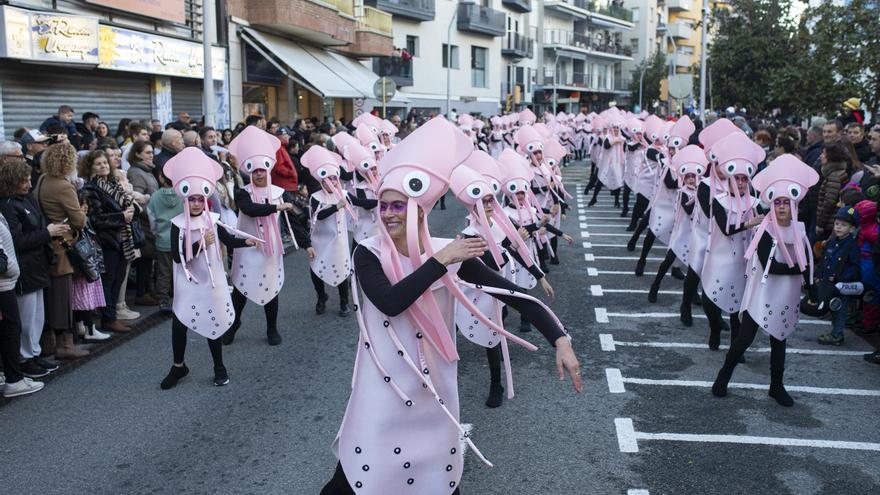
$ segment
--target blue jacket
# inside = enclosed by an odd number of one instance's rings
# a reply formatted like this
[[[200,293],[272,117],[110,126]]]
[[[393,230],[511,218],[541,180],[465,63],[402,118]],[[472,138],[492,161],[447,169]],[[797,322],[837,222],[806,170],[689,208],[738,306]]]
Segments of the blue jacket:
[[[76,126],[73,122],[66,124],[59,119],[57,115],[54,115],[43,121],[39,128],[40,132],[45,134],[48,127],[52,125],[58,125],[65,129],[68,135],[68,138],[72,141],[78,134]]]
[[[819,267],[818,274],[820,280],[834,283],[841,282],[852,282],[860,280],[859,268],[860,260],[859,246],[853,234],[840,239],[834,234],[825,244],[821,263]]]

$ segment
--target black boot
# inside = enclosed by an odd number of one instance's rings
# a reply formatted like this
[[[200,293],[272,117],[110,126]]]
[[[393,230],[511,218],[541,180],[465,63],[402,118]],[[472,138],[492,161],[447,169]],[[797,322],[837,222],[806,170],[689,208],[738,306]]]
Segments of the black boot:
[[[733,367],[728,366],[726,361],[725,365],[720,369],[712,387],[712,394],[716,397],[725,397],[727,394],[727,388],[733,372]]]
[[[325,313],[326,309],[326,302],[328,299],[328,294],[319,295],[318,300],[315,307],[316,314],[320,315]]]
[[[672,268],[671,272],[671,276],[676,279],[679,280],[684,280],[686,277],[685,273],[678,267],[677,266]]]
[[[631,251],[629,252],[635,251],[638,240],[638,236],[634,235],[630,238],[630,239],[627,244],[627,251]]]
[[[629,207],[625,205],[620,215],[621,218],[624,218],[628,216],[629,214]]]
[[[710,334],[708,344],[709,349],[713,351],[719,350],[720,344],[720,329],[716,327],[714,328],[710,328]]]
[[[487,407],[492,408],[496,408],[501,406],[503,402],[504,389],[500,381],[497,382],[493,381],[490,385],[490,391],[487,399],[485,403]]]
[[[184,364],[181,366],[173,366],[166,377],[162,381],[160,385],[160,389],[166,390],[172,388],[177,385],[177,383],[189,373],[188,367]]]
[[[225,332],[221,338],[222,345],[231,345],[234,341],[236,332],[240,328],[241,322],[239,319],[236,319],[226,333]]]
[[[644,271],[646,263],[646,261],[640,258],[637,263],[635,270],[635,275],[639,277],[643,276]]]
[[[680,320],[684,326],[689,327],[693,327],[693,321],[690,304],[685,304],[680,307]]]
[[[218,387],[227,385],[230,381],[225,366],[221,365],[222,366],[214,366],[214,386]]]
[[[282,339],[276,328],[270,326],[267,330],[267,336],[268,344],[272,346],[281,345]]]
[[[338,315],[341,317],[348,317],[351,313],[351,309],[349,305],[347,300],[344,300],[340,302],[340,309]]]
[[[771,354],[770,358],[771,376],[771,384],[768,393],[768,395],[776,400],[778,404],[784,407],[793,407],[794,401],[784,388],[783,381],[785,358],[785,349],[786,345],[785,341],[780,341],[771,336],[770,338],[771,344]]]
[[[659,285],[656,281],[651,285],[648,296],[648,301],[651,303],[656,303],[658,298],[659,286]]]

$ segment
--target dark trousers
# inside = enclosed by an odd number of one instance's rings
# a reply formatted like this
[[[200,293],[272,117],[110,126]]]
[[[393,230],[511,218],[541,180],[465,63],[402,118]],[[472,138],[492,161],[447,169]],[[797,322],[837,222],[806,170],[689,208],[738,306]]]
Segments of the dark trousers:
[[[319,495],[354,495],[354,492],[349,483],[345,475],[340,463],[338,462],[332,479],[324,486]],[[456,488],[452,495],[460,495],[460,489]],[[395,494],[394,490],[388,490],[389,495]]]
[[[644,196],[637,193],[636,196],[636,200],[631,219],[629,226],[630,229],[634,229],[639,221],[645,213],[650,202],[650,200]]]
[[[689,309],[697,293],[700,280],[699,274],[698,274],[689,266],[683,286],[682,304],[681,304],[682,308],[686,307]]]
[[[721,333],[723,317],[721,309],[710,300],[705,293],[702,296],[702,307],[708,319],[711,334],[717,337]],[[732,313],[730,316],[731,346],[738,337],[741,325],[739,317],[739,313]],[[749,344],[752,343],[750,339]]]
[[[109,322],[117,320],[116,309],[116,303],[119,298],[119,294],[125,275],[125,268],[126,264],[124,259],[123,252],[114,250],[103,250],[105,271],[102,275],[102,283],[106,304],[101,310],[102,320]]]
[[[624,211],[628,211],[629,210],[629,206],[631,194],[631,190],[628,185],[624,185],[623,188],[623,207]]]
[[[326,299],[327,295],[324,282],[314,272],[310,270],[311,280],[316,293],[319,299]],[[348,279],[337,286],[340,302],[340,304],[347,304],[349,297],[349,286]]]
[[[278,300],[277,294],[273,299],[263,306],[267,325],[267,329],[272,328],[277,328]],[[235,314],[235,322],[240,323],[242,312],[247,302],[247,297],[234,287],[231,297]]]
[[[726,356],[723,368],[732,373],[733,370],[745,352],[752,343],[757,333],[759,326],[749,314],[748,312],[744,312],[742,322],[739,326],[739,331]],[[782,381],[785,363],[785,357],[786,341],[770,336],[771,351],[770,355],[771,385],[782,385]]]
[[[659,267],[653,283],[651,287],[656,287],[659,289],[663,278],[674,262],[676,258],[675,253],[669,248],[664,259],[661,263]]]
[[[187,342],[187,336],[188,328],[175,316],[173,316],[172,325],[172,341],[173,359],[175,364],[180,364],[184,363],[184,359]],[[215,368],[223,367],[222,350],[222,345],[220,339],[206,339],[210,350]]]
[[[20,381],[23,376],[19,371],[21,322],[15,290],[0,292],[0,313],[2,317],[0,321],[0,362],[2,362],[6,383],[14,383]]]
[[[152,276],[153,274],[153,266],[154,258],[146,258],[142,257],[133,262],[133,267],[135,268],[136,284],[136,295],[140,297],[152,292],[153,286]]]

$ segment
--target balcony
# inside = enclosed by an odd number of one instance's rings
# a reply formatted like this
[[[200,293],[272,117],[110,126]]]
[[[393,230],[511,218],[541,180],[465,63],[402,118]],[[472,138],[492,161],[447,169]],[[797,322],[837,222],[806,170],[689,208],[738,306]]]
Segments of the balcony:
[[[326,46],[346,46],[356,42],[356,23],[353,15],[354,9],[354,0],[262,0],[258,2],[249,0],[227,0],[228,14],[248,21],[253,28],[264,28]],[[309,15],[302,15],[307,11]]]
[[[398,86],[413,86],[414,82],[412,60],[401,57],[373,57],[373,72],[382,77],[391,77]]]
[[[693,55],[691,54],[680,53],[676,53],[672,55],[673,62],[677,68],[687,68],[691,67]]]
[[[694,36],[694,29],[689,25],[682,22],[678,22],[673,24],[669,27],[669,35],[674,38],[679,39],[692,39]]]
[[[586,19],[589,14],[589,7],[591,2],[587,0],[544,0],[545,8],[551,9],[560,14],[568,15],[580,19]]]
[[[616,42],[608,41],[600,42],[586,35],[565,30],[557,29],[545,29],[544,34],[544,44],[552,46],[555,45],[571,48],[594,55],[620,60],[627,60],[632,58],[632,48],[629,46],[623,46]]]
[[[354,43],[343,50],[355,56],[362,57],[391,56],[393,50],[392,15],[374,8],[365,6],[357,6],[355,10],[355,17],[357,24],[356,39]]]
[[[588,3],[588,10],[593,13],[624,21],[630,24],[632,23],[632,10],[612,4],[602,0],[593,0]]]
[[[495,37],[501,36],[505,35],[506,31],[505,25],[506,17],[504,13],[481,5],[460,3],[458,7],[457,24],[458,30]]]
[[[502,4],[509,9],[517,12],[522,13],[531,12],[531,0],[502,0]]]
[[[370,6],[374,7],[398,17],[418,21],[431,21],[435,19],[435,0],[364,0],[364,4]]]
[[[518,33],[507,33],[503,41],[502,48],[502,55],[517,58],[532,58],[534,50],[534,40]]]
[[[669,0],[667,3],[669,11],[673,12],[690,11],[693,7],[693,0]]]

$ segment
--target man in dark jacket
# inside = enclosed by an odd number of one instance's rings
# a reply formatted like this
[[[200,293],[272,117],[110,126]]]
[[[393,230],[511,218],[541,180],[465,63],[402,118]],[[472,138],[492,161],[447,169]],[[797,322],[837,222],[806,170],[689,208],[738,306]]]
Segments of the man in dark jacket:
[[[182,133],[175,129],[166,129],[163,133],[161,141],[162,149],[154,158],[153,161],[155,168],[157,174],[161,174],[165,163],[179,152],[183,150],[185,146]]]
[[[804,163],[812,166],[818,170],[818,166],[819,158],[822,152],[823,143],[822,126],[814,125],[808,129],[806,137],[807,147],[802,153]]]
[[[100,118],[98,114],[91,112],[85,112],[82,117],[82,123],[76,124],[76,128],[81,137],[80,142],[80,150],[92,150],[97,148],[97,138],[95,134]]]
[[[40,132],[46,134],[50,126],[54,125],[58,125],[62,127],[66,133],[69,141],[78,149],[80,149],[80,141],[81,137],[77,130],[73,121],[74,117],[74,109],[68,105],[61,105],[57,114],[50,117],[43,121],[39,128]]]
[[[846,125],[846,137],[848,142],[851,143],[856,156],[861,163],[866,163],[871,157],[871,151],[868,139],[866,139],[864,127],[861,123],[853,122]]]

